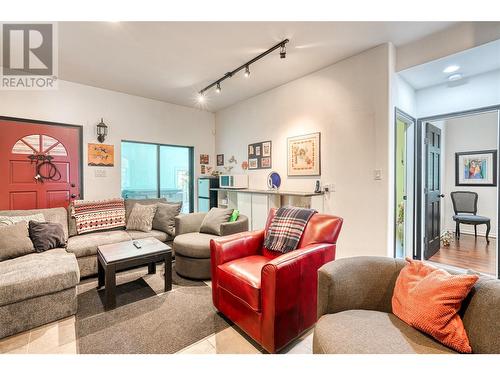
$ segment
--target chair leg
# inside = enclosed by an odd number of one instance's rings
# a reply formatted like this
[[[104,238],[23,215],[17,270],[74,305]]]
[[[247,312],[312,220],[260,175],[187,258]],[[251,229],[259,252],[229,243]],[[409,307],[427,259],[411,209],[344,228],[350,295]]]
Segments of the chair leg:
[[[477,238],[477,225],[474,225],[475,238]]]
[[[456,224],[455,237],[457,237],[458,239],[459,235],[459,224],[457,220]]]
[[[460,224],[461,223],[457,222],[457,227],[456,229],[458,241],[460,238]]]
[[[486,224],[487,227],[486,236],[487,243],[489,244],[490,241],[489,240],[490,224],[489,220]]]

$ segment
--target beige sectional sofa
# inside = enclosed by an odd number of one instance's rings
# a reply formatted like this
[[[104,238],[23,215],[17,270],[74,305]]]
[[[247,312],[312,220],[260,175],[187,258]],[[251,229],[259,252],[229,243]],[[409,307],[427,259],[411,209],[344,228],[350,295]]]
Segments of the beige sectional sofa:
[[[48,209],[0,211],[0,216],[23,216],[42,213],[46,221],[60,223],[63,228],[67,242],[67,249],[61,248],[53,249],[40,253],[33,253],[8,260],[0,261],[0,338],[4,337],[75,314],[77,309],[77,298],[76,287],[82,277],[93,275],[97,273],[97,247],[101,245],[148,237],[154,237],[164,242],[172,241],[172,237],[163,232],[155,230],[144,232],[121,230],[113,230],[77,235],[76,226],[65,208]],[[161,201],[165,202],[165,199],[152,199],[148,200],[125,200],[126,218],[135,203],[150,204]]]
[[[354,257],[341,259],[326,264],[318,270],[318,321],[314,329],[313,340],[313,353],[318,354],[427,354],[456,353],[451,349],[446,347],[431,337],[408,325],[393,314],[391,301],[396,280],[401,270],[405,265],[405,261],[386,257]],[[483,354],[500,353],[500,325],[499,321],[500,299],[500,280],[485,276],[481,276],[463,303],[460,312],[473,352]]]

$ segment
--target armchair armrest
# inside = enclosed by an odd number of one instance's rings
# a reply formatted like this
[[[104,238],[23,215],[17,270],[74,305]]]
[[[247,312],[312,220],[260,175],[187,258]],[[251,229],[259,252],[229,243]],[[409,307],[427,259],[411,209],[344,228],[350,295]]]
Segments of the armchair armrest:
[[[288,342],[302,333],[316,322],[317,314],[317,283],[318,275],[317,270],[324,264],[334,259],[335,255],[336,245],[328,243],[312,244],[305,247],[279,256],[271,260],[263,267],[261,279],[262,317],[262,339],[265,344],[266,349],[270,348],[275,351],[279,349]]]
[[[175,217],[175,234],[178,235],[185,234],[183,233],[199,232],[202,222],[207,213],[192,213],[184,215],[179,215]]]
[[[239,233],[224,237],[216,238],[210,241],[211,256],[212,266],[216,266],[243,257],[259,254],[262,248],[264,239],[264,230],[257,231]]]
[[[318,270],[318,318],[323,315],[353,309],[373,310],[385,312],[392,312],[392,296],[395,283],[400,271],[405,265],[405,261],[386,257],[374,257],[365,256],[340,259],[326,264]]]
[[[220,227],[221,236],[226,236],[242,232],[247,232],[248,230],[248,217],[244,215],[240,215],[236,221],[232,222],[230,222],[222,223]]]

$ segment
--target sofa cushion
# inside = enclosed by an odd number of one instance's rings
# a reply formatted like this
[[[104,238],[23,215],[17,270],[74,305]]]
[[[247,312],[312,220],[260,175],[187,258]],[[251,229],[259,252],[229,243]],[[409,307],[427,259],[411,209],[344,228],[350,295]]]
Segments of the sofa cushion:
[[[260,311],[261,307],[261,271],[265,264],[269,262],[268,258],[258,255],[253,255],[228,262],[218,266],[217,279],[218,286],[222,287],[247,304],[256,311]]]
[[[26,222],[21,221],[14,224],[4,226],[0,226],[0,261],[23,256],[36,251],[30,238]]]
[[[457,353],[423,333],[411,327],[392,314],[388,313],[369,310],[349,310],[341,312],[322,316],[316,324],[313,337],[313,352],[328,354],[434,354]]]
[[[131,230],[137,230],[145,232],[148,232],[152,230],[153,221],[157,208],[156,204],[154,205],[146,205],[136,204],[133,208],[131,213],[127,221],[126,229]]]
[[[84,234],[72,237],[69,238],[67,244],[67,251],[75,254],[76,258],[97,254],[97,249],[99,245],[109,244],[127,241],[131,240],[131,238],[124,230],[111,230],[109,231],[97,232]]]
[[[24,221],[27,227],[30,221],[43,222],[45,221],[45,218],[43,214],[38,213],[38,214],[27,215],[11,216],[0,216],[0,227],[10,225],[17,223],[21,221]]]
[[[24,215],[43,214],[46,222],[60,223],[63,227],[63,230],[65,234],[65,239],[69,238],[68,237],[68,218],[67,209],[62,207],[56,208],[43,209],[23,210],[8,210],[0,211],[0,216],[17,216]]]
[[[166,241],[171,239],[171,237],[169,236],[164,232],[152,229],[151,231],[147,232],[132,230],[128,230],[126,231],[130,237],[134,240],[142,239],[146,238],[151,237],[158,239],[159,241],[166,242]]]
[[[125,213],[126,221],[128,221],[128,218],[135,204],[140,203],[138,204],[146,205],[157,204],[155,203],[161,202],[165,203],[167,202],[166,198],[153,198],[149,199],[125,199]]]
[[[458,313],[464,300],[478,279],[478,275],[469,274],[463,275],[452,275],[446,271],[423,262],[407,258],[407,264],[400,272],[395,284],[392,301],[392,312],[399,318],[413,327],[430,335],[443,344],[459,352],[468,353],[472,352],[464,325]]]
[[[213,207],[206,215],[203,220],[201,224],[200,231],[201,233],[212,234],[220,236],[221,234],[221,224],[229,222],[229,220],[233,212],[233,209],[228,209]]]
[[[158,230],[165,232],[173,237],[175,232],[175,217],[180,214],[182,203],[163,203],[159,202],[157,205],[157,210],[154,217],[153,222],[152,228]]]
[[[191,232],[176,236],[173,243],[173,248],[175,253],[188,257],[195,258],[210,258],[210,240],[213,238],[219,238],[219,236],[212,235],[203,233]]]
[[[41,252],[56,248],[61,248],[66,246],[66,241],[64,236],[64,232],[60,223],[56,223],[29,221],[29,235],[37,252]]]
[[[10,304],[32,298],[60,291],[74,287],[78,284],[80,275],[77,262],[75,256],[59,248],[40,253],[29,254],[22,257],[0,262],[0,291],[0,306]]]

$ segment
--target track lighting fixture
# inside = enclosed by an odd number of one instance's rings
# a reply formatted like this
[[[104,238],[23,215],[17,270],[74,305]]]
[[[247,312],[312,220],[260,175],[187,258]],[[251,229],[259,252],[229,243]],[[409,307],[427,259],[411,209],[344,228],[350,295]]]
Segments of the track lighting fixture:
[[[206,91],[215,86],[216,87],[215,91],[220,94],[221,90],[221,82],[226,79],[230,78],[235,74],[241,70],[245,70],[244,74],[245,78],[250,76],[250,70],[249,66],[277,49],[280,49],[280,59],[286,58],[286,45],[289,41],[289,39],[284,39],[279,43],[242,65],[232,71],[225,74],[225,75],[199,91],[198,99],[199,103],[204,101],[204,95]]]
[[[286,45],[284,44],[282,44],[280,48],[280,58],[282,59],[286,58]]]

